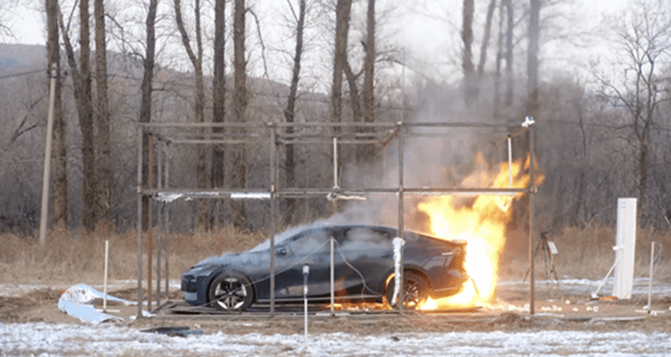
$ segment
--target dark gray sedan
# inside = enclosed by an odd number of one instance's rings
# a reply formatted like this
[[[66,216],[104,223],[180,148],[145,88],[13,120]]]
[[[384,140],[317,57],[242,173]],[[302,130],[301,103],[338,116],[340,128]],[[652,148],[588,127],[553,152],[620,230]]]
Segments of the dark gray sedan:
[[[330,298],[331,280],[331,237],[334,245],[334,293],[338,300],[350,302],[364,301],[389,302],[394,292],[394,266],[392,241],[397,235],[397,229],[387,227],[360,225],[320,225],[291,229],[277,236],[275,247],[275,297],[277,303],[303,301],[303,265],[309,264],[309,282],[308,297],[310,302],[328,302]],[[246,252],[212,257],[199,262],[182,275],[181,288],[185,293],[185,300],[194,306],[213,306],[221,310],[236,311],[244,310],[254,303],[266,303],[270,301],[270,243],[266,242]],[[461,291],[468,279],[464,266],[466,243],[461,241],[451,241],[407,231],[404,235],[404,307],[419,308],[430,297],[435,299],[453,295]]]

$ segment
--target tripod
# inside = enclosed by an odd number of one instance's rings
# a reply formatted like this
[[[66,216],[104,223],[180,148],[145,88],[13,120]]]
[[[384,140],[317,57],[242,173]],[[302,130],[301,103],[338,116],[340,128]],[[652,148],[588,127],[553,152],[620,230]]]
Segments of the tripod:
[[[545,278],[550,282],[551,286],[551,298],[553,298],[554,286],[555,281],[559,287],[559,281],[557,273],[554,264],[554,260],[553,256],[558,253],[555,246],[553,242],[549,241],[547,237],[548,232],[542,232],[541,237],[536,248],[532,257],[534,261],[538,253],[541,249],[543,252],[543,256],[545,271]],[[529,268],[525,274],[523,282],[525,282],[530,272]]]

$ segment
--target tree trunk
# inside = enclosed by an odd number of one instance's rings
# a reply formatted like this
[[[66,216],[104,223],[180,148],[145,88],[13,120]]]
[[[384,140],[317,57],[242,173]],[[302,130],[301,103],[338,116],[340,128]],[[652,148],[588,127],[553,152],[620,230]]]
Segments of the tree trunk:
[[[225,85],[225,28],[226,24],[225,13],[225,0],[215,0],[215,17],[214,21],[215,31],[214,37],[213,80],[213,115],[212,119],[213,123],[225,123],[225,94],[226,90]],[[218,144],[213,147],[211,171],[211,180],[213,188],[223,188],[224,182],[224,148]],[[223,214],[220,200],[216,200],[213,205],[217,206],[213,209],[214,220],[213,224],[221,224],[219,220]],[[224,129],[220,127],[214,127],[213,132],[219,134],[224,133]]]
[[[496,7],[496,0],[490,0],[487,11],[485,26],[482,42],[481,44],[479,60],[477,69],[477,73],[478,79],[481,79],[484,74],[484,69],[486,61],[487,56],[487,52],[491,35],[491,30],[494,11]]]
[[[59,76],[56,80],[54,93],[55,97],[53,117],[54,123],[53,131],[52,135],[53,139],[53,146],[51,158],[54,164],[52,167],[53,192],[52,199],[52,228],[58,230],[65,231],[67,228],[67,194],[66,157],[66,136],[65,123],[63,118],[61,93],[62,91],[62,83]],[[58,0],[46,0],[47,28],[48,35],[47,48],[48,65],[55,63],[58,67],[57,73],[60,77],[60,59],[59,34],[58,21],[59,7]]]
[[[375,101],[374,90],[376,47],[375,37],[376,35],[376,25],[375,0],[368,0],[367,17],[366,21],[367,29],[365,47],[364,72],[364,80],[363,103],[364,110],[363,117],[365,123],[372,123],[375,121],[374,112]],[[374,162],[375,148],[373,145],[365,145],[362,149],[362,160],[368,162]]]
[[[506,107],[510,107],[513,103],[514,95],[513,70],[513,51],[514,9],[512,0],[505,0],[505,3],[507,11],[507,23],[505,47],[506,49],[505,53],[506,67],[506,84],[505,103]]]
[[[82,222],[87,232],[91,232],[95,227],[97,219],[96,214],[96,180],[95,176],[96,172],[94,135],[92,102],[91,83],[90,60],[90,49],[89,0],[80,0],[80,67],[79,71],[81,86],[80,98],[77,100],[78,104],[78,113],[82,138],[83,182],[83,199]]]
[[[496,65],[494,83],[494,98],[493,111],[494,115],[500,114],[501,80],[501,70],[503,58],[504,30],[504,18],[505,20],[504,6],[505,0],[502,0],[499,6],[499,25],[497,43]]]
[[[155,47],[156,43],[155,26],[157,11],[158,0],[150,0],[147,16],[145,23],[146,27],[146,49],[143,63],[144,71],[141,86],[141,101],[139,123],[147,123],[151,122],[151,114],[153,83],[153,79],[155,60]],[[143,188],[148,186],[148,176],[149,171],[148,164],[148,138],[144,135],[142,145],[143,157],[142,168]],[[148,227],[149,197],[143,197],[143,208],[142,227]]]
[[[331,95],[331,101],[332,111],[331,109],[332,122],[338,123],[342,121],[342,86],[343,74],[345,66],[345,61],[347,61],[347,50],[349,23],[352,4],[352,0],[338,0],[336,6],[336,22],[335,45],[334,68]]]
[[[462,58],[462,68],[464,76],[464,82],[463,86],[464,90],[464,96],[466,107],[470,107],[477,98],[478,92],[473,61],[472,49],[473,35],[473,24],[474,0],[463,0],[462,27],[461,38],[463,43]]]
[[[527,114],[535,118],[538,114],[539,106],[538,97],[539,93],[538,82],[538,61],[540,30],[540,18],[541,0],[530,0],[530,8],[529,27],[528,32],[529,40],[527,56]]]
[[[97,174],[97,191],[96,198],[98,225],[102,224],[103,231],[111,227],[111,181],[110,152],[109,142],[110,136],[107,75],[106,47],[104,9],[103,0],[95,0],[95,30],[96,52],[96,80],[97,108],[96,117],[97,131],[96,140],[98,152],[96,156]]]
[[[299,5],[299,13],[296,28],[296,42],[291,84],[286,107],[284,114],[286,123],[295,123],[295,110],[299,80],[300,80],[301,60],[303,49],[303,41],[305,24],[306,8],[306,0],[300,0]],[[296,185],[295,178],[296,170],[295,165],[294,148],[292,144],[287,144],[286,149],[285,168],[286,186],[293,189]],[[287,204],[286,223],[291,224],[295,222],[296,208],[296,199],[288,199]],[[293,127],[286,127],[286,134],[293,134]]]
[[[234,90],[233,99],[234,121],[238,123],[242,123],[246,122],[247,94],[246,83],[245,32],[246,28],[245,21],[246,9],[245,0],[235,0],[234,7],[234,32],[233,36],[234,48]],[[246,189],[247,175],[246,151],[244,147],[240,147],[233,153],[231,178],[233,187],[240,189]],[[236,227],[245,228],[247,224],[245,208],[245,203],[241,201],[231,200],[232,218],[232,222]],[[236,128],[235,132],[240,134],[244,133],[243,128]]]
[[[195,0],[194,14],[195,18],[196,54],[193,50],[190,44],[188,35],[184,26],[181,14],[181,0],[174,0],[175,17],[184,47],[194,68],[195,74],[195,105],[194,109],[196,123],[204,123],[204,102],[205,98],[203,73],[202,64],[203,52],[200,19],[200,0]],[[208,187],[206,168],[206,159],[205,148],[203,144],[197,144],[197,151],[196,174],[198,188],[203,189]],[[208,219],[207,202],[203,200],[197,200],[197,218],[199,229],[208,229]]]

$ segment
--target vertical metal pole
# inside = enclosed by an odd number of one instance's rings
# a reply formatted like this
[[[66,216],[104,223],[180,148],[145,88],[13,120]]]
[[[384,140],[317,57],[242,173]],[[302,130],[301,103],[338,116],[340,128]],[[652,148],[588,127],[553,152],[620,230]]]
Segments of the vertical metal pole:
[[[142,287],[142,243],[143,245],[142,236],[142,215],[143,217],[142,208],[143,193],[142,180],[142,167],[143,155],[142,146],[144,130],[141,126],[138,129],[138,137],[137,180],[137,235],[138,233],[137,242],[137,267],[138,271],[137,282],[137,300],[138,304],[137,311],[137,319],[142,318],[142,304],[143,300]]]
[[[151,311],[152,307],[152,284],[153,286],[152,278],[153,264],[152,260],[153,250],[153,198],[149,196],[148,205],[148,224],[147,228],[148,248],[148,275],[147,279],[148,293],[148,311]],[[148,188],[153,190],[153,134],[150,133],[148,139]]]
[[[335,258],[334,251],[334,246],[335,240],[333,236],[331,236],[330,239],[330,302],[331,306],[330,308],[331,312],[331,316],[335,316],[334,305],[334,256]]]
[[[156,250],[157,257],[156,268],[157,266],[156,287],[156,301],[157,307],[161,305],[161,266],[162,244],[162,215],[164,203],[159,201],[158,203],[157,230],[157,252]],[[157,177],[157,185],[158,189],[162,189],[162,147],[160,139],[157,146],[157,170],[158,168]]]
[[[44,245],[46,242],[46,236],[48,216],[49,189],[51,156],[52,148],[52,144],[55,98],[55,87],[58,74],[58,63],[52,63],[49,71],[50,83],[49,108],[47,122],[47,130],[45,148],[45,153],[43,179],[42,191],[41,214],[39,238],[40,245]]]
[[[529,200],[528,208],[529,220],[529,235],[528,239],[529,253],[529,270],[530,274],[529,285],[529,310],[532,316],[535,312],[535,266],[533,258],[533,248],[534,226],[534,196],[536,188],[535,185],[535,157],[534,152],[535,148],[534,137],[535,130],[533,125],[530,125],[527,133],[529,148],[530,171],[529,175],[530,179],[528,200]]]
[[[103,296],[104,294],[103,305],[103,312],[106,312],[107,304],[107,291],[108,271],[108,267],[109,245],[109,240],[105,240],[105,244],[104,275],[104,288]]]
[[[399,182],[398,191],[398,237],[404,239],[404,157],[403,153],[404,149],[404,131],[403,122],[398,122],[399,132],[398,139],[399,137],[398,156],[398,178]],[[403,248],[401,248],[401,256],[400,283],[398,299],[399,312],[403,313],[404,291],[403,287],[404,267],[404,263]]]
[[[338,148],[337,139],[335,136],[333,139],[333,169],[334,175],[333,173],[334,184],[334,188],[338,188],[339,187],[338,180]]]
[[[165,247],[165,284],[166,300],[170,299],[169,298],[169,238],[170,218],[170,214],[169,207],[165,209],[164,241]],[[165,177],[165,183],[164,183],[166,190],[169,186],[170,158],[169,146],[166,142],[166,148]]]
[[[275,312],[275,251],[276,217],[276,149],[276,133],[274,125],[271,122],[270,127],[270,265],[269,269],[270,281],[270,313],[272,317]]]
[[[655,246],[655,242],[653,240],[651,248],[649,278],[649,285],[648,298],[648,302],[647,306],[648,312],[652,311],[651,302],[652,283],[653,279],[654,257]]]
[[[308,284],[309,266],[306,262],[303,266],[304,286],[303,293],[304,291],[304,332],[305,344],[307,347],[308,339]]]
[[[512,140],[510,136],[507,139],[508,152],[508,156],[509,176],[509,180],[510,188],[513,188],[513,183],[512,164]]]

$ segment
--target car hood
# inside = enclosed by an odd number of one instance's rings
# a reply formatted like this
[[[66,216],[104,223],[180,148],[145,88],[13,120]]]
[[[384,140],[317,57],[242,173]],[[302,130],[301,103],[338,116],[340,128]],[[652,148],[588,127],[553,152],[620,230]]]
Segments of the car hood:
[[[265,263],[269,261],[269,252],[267,251],[258,251],[228,254],[210,257],[199,262],[190,268],[186,273],[195,275],[200,274],[230,265],[235,265],[236,267],[257,266]]]

